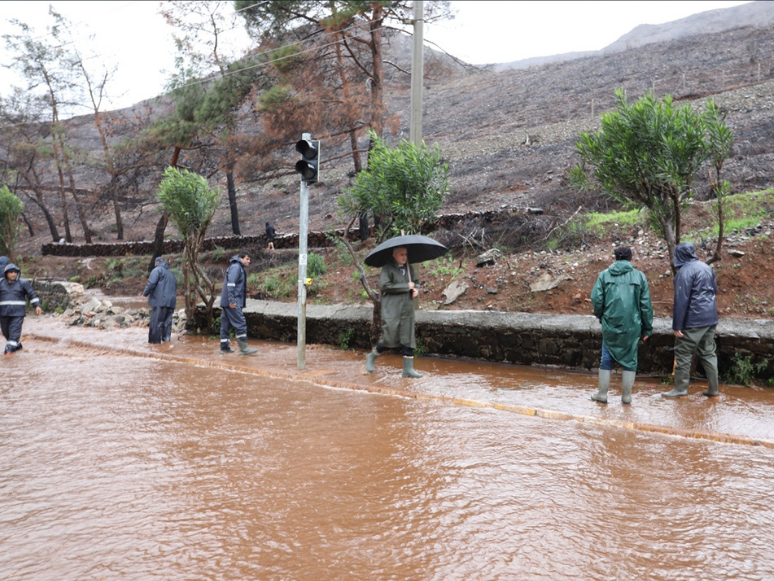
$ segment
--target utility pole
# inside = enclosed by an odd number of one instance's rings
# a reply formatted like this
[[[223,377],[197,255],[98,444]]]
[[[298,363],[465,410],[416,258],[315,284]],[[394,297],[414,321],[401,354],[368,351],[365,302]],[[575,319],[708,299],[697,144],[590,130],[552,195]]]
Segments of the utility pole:
[[[410,132],[409,141],[418,147],[423,140],[422,125],[422,115],[423,109],[422,105],[423,85],[423,0],[414,0],[413,6],[414,14],[414,26],[412,60],[411,81],[410,124]]]
[[[301,370],[305,369],[306,321],[306,311],[307,285],[311,283],[307,277],[307,261],[308,213],[309,184],[317,181],[319,173],[320,151],[320,141],[313,141],[310,133],[302,133],[302,139],[296,143],[296,149],[303,158],[296,163],[295,170],[301,175],[300,194],[299,251],[298,300],[297,349],[297,368]]]
[[[307,181],[301,180],[300,195],[299,248],[298,300],[297,346],[297,367],[300,371],[305,369],[306,322],[306,306],[307,294],[306,290],[307,266],[307,244],[308,222],[308,207],[309,187]],[[310,138],[310,134],[303,134],[305,138]]]

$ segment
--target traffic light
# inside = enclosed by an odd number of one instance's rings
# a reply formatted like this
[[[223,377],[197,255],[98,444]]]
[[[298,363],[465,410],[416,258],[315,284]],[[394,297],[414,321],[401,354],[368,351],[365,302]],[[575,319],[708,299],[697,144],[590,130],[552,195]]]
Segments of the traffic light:
[[[302,158],[295,164],[295,169],[301,176],[302,181],[309,183],[313,183],[318,180],[319,170],[319,156],[320,140],[302,139],[296,143],[296,150],[301,154]]]

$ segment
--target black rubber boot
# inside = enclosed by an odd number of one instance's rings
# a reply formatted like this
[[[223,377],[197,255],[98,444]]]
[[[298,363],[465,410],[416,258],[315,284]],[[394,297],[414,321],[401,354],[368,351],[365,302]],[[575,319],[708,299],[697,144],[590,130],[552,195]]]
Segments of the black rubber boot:
[[[414,357],[403,357],[403,377],[414,378],[421,378],[423,375],[415,371],[413,367]]]
[[[225,355],[235,353],[235,350],[230,347],[229,343],[221,343],[221,347],[220,352],[221,355]]]
[[[611,370],[603,370],[599,369],[599,383],[598,392],[592,395],[591,399],[600,403],[607,404],[607,395],[609,388],[611,376]]]

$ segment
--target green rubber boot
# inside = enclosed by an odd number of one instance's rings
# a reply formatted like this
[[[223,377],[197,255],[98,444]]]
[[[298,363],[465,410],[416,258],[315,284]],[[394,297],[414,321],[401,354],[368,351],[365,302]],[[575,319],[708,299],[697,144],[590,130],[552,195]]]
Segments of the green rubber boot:
[[[680,368],[676,368],[674,374],[674,388],[668,392],[660,394],[662,397],[671,398],[676,398],[686,396],[688,395],[688,389],[690,380],[689,373],[689,369]]]
[[[257,349],[250,348],[247,342],[243,340],[239,339],[237,342],[239,346],[239,355],[249,355],[257,353]]]
[[[375,361],[381,354],[374,349],[366,355],[366,363],[365,368],[368,373],[373,373],[375,369]]]
[[[636,372],[623,370],[622,375],[622,404],[630,404],[632,397],[632,391],[633,385],[635,380]]]
[[[413,367],[414,357],[403,357],[403,377],[414,378],[419,378],[423,377],[421,373],[416,372]]]
[[[611,374],[611,370],[603,370],[599,369],[599,385],[598,392],[590,397],[591,399],[600,403],[607,404],[607,393],[609,389]]]

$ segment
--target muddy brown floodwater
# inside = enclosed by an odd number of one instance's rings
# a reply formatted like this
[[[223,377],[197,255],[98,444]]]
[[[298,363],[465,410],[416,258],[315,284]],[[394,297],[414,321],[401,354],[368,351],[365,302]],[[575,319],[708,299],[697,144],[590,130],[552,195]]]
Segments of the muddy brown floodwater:
[[[0,579],[29,580],[415,580],[762,580],[774,578],[774,448],[706,441],[527,415],[339,388],[237,371],[102,350],[60,341],[24,338],[25,351],[2,359],[3,380],[0,384]],[[719,402],[693,396],[678,402],[661,401],[657,382],[638,387],[632,407],[587,402],[594,377],[442,360],[417,360],[426,377],[414,384],[397,377],[399,361],[379,360],[378,374],[357,380],[409,390],[532,405],[575,413],[689,425],[771,439],[774,406],[768,394],[726,387]],[[346,370],[359,366],[363,355],[311,347],[306,360]],[[220,363],[216,342],[183,340],[171,351]],[[294,346],[259,342],[261,356],[248,365],[286,358],[288,368],[295,364]],[[162,351],[142,343],[142,332],[127,336],[151,356]],[[80,334],[125,345],[119,334]]]

